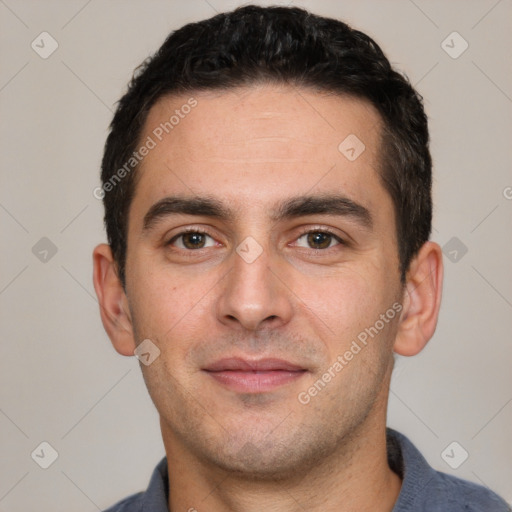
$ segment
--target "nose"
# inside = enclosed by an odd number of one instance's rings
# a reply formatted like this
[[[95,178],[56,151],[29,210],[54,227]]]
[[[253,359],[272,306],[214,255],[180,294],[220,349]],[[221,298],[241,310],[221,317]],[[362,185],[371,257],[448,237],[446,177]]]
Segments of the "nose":
[[[293,310],[291,299],[293,295],[286,283],[286,277],[279,268],[277,260],[273,262],[268,250],[264,250],[254,261],[242,258],[239,253],[233,252],[232,258],[232,267],[223,280],[222,291],[217,303],[217,315],[220,322],[231,327],[256,331],[268,328],[277,328],[286,324],[290,321]]]

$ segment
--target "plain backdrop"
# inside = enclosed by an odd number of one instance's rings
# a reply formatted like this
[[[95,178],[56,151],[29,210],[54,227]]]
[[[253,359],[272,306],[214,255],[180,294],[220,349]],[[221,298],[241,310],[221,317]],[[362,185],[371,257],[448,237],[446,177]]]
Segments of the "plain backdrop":
[[[112,112],[136,66],[158,48],[171,30],[241,4],[225,0],[151,1],[43,1],[0,0],[0,224],[2,233],[0,283],[1,356],[0,361],[0,512],[88,512],[102,509],[130,493],[145,489],[154,466],[164,454],[157,416],[144,385],[136,358],[123,358],[114,351],[102,327],[92,283],[92,249],[105,238],[102,222],[102,204],[92,195],[99,182],[99,165]],[[435,178],[435,211],[433,239],[445,248],[444,298],[438,329],[425,351],[415,358],[399,358],[392,381],[388,424],[409,436],[435,468],[489,486],[512,503],[512,397],[511,356],[512,274],[511,270],[512,222],[512,73],[510,63],[512,40],[512,4],[510,0],[450,1],[293,1],[319,14],[339,18],[375,37],[395,66],[406,74],[424,97],[430,121]],[[59,456],[49,468],[41,468],[37,453],[53,454],[46,441]]]

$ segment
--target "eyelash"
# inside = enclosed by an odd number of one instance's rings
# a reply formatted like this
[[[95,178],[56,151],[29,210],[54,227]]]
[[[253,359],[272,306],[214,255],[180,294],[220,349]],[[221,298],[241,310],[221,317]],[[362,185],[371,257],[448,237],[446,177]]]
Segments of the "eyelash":
[[[334,238],[338,243],[338,245],[347,245],[347,243],[336,234],[328,229],[322,228],[313,229],[309,228],[304,228],[296,239],[299,239],[305,235],[313,233],[318,233],[328,235]],[[204,229],[191,227],[193,228],[188,228],[173,236],[169,241],[165,243],[165,246],[170,246],[178,239],[182,236],[190,233],[206,235],[213,239],[214,237]],[[178,248],[178,250],[188,253],[198,252],[202,249],[184,249]],[[318,251],[325,252],[330,249],[332,249],[337,246],[329,247],[323,249],[309,249],[313,251]]]

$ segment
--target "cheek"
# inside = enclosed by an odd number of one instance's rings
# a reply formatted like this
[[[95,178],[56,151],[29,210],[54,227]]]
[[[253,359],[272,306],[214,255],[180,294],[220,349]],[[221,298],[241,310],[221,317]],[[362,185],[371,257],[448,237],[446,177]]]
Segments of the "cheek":
[[[174,360],[181,351],[184,358],[187,354],[191,339],[198,343],[205,334],[205,327],[210,324],[211,306],[211,294],[214,294],[215,286],[219,279],[218,276],[203,274],[194,276],[177,271],[172,272],[155,264],[143,263],[138,268],[132,267],[131,282],[133,286],[128,290],[134,328],[139,339],[149,338],[158,344],[162,352],[172,352]]]
[[[355,326],[354,322],[359,318],[371,317],[373,311],[376,307],[383,288],[366,270],[351,267],[343,269],[336,273],[320,278],[310,279],[303,276],[296,279],[294,288],[297,294],[312,311],[318,314],[320,319],[325,319],[326,325],[336,332],[343,326],[348,327]]]
[[[294,286],[297,296],[302,299],[304,313],[315,327],[316,333],[324,343],[330,359],[334,359],[350,347],[354,339],[371,340],[378,339],[386,342],[375,345],[376,350],[386,350],[387,342],[393,335],[395,312],[392,307],[397,300],[396,285],[386,284],[381,271],[364,268],[359,271],[353,268],[328,278],[312,281],[304,278]],[[384,321],[380,318],[385,315]]]
[[[192,299],[187,297],[187,289],[183,290],[183,284],[175,279],[170,279],[162,273],[157,271],[153,265],[147,264],[136,267],[132,266],[129,283],[128,292],[133,319],[137,329],[142,336],[160,338],[174,326],[184,314],[184,310]],[[146,271],[145,267],[153,269]]]

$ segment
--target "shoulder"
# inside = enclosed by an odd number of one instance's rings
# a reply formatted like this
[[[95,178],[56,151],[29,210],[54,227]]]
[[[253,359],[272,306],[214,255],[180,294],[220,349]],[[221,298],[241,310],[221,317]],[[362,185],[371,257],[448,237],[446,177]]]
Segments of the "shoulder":
[[[451,512],[510,512],[511,510],[507,503],[491,490],[480,485],[437,471],[436,470],[435,476],[425,489],[425,496],[429,496],[429,507],[424,511],[430,511],[445,510],[447,506]]]
[[[109,508],[102,512],[139,512],[143,510],[142,507],[145,492],[140,492],[125,498]]]
[[[407,437],[391,429],[387,429],[388,459],[391,468],[402,476],[402,488],[393,512],[443,512],[448,510],[452,512],[508,512],[512,510],[503,499],[487,488],[479,485],[436,470],[430,466],[420,452]]]
[[[164,457],[155,468],[146,491],[130,495],[102,512],[168,512],[168,470],[166,457]]]

